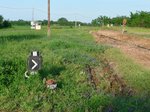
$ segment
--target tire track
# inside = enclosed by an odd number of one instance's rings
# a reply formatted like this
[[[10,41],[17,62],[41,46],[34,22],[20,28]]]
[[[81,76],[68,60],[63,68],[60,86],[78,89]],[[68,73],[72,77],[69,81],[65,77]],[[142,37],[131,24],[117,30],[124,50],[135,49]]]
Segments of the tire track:
[[[126,35],[123,35],[115,31],[99,31],[97,32],[91,32],[93,36],[94,36],[97,43],[100,43],[110,45],[114,47],[118,48],[122,51],[129,56],[138,63],[149,69],[150,69],[150,39],[137,38]]]

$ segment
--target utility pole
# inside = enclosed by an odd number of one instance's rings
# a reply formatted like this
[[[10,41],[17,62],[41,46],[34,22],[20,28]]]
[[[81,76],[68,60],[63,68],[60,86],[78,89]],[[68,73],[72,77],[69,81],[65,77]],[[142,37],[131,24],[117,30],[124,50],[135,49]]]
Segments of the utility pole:
[[[47,34],[49,38],[51,33],[50,28],[50,0],[48,0],[48,31]]]
[[[77,21],[75,21],[75,29],[77,26]]]
[[[32,10],[32,22],[34,22],[34,7]]]

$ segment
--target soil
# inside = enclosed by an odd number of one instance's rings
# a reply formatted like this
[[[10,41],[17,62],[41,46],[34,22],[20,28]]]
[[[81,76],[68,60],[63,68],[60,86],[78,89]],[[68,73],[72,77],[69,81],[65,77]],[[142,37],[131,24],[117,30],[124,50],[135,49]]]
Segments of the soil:
[[[117,73],[116,74],[114,67],[115,69],[115,63],[111,62],[106,59],[105,60],[104,58],[103,63],[104,64],[101,70],[100,71],[99,67],[97,68],[89,66],[90,65],[86,66],[85,72],[88,74],[88,80],[96,91],[97,90],[103,91],[107,93],[110,93],[115,96],[131,96],[135,94],[136,93],[134,89],[128,86],[123,78]]]
[[[123,34],[120,32],[116,31],[104,30],[100,30],[102,31],[92,32],[91,32],[93,36],[94,36],[97,43],[100,43],[113,46],[114,47],[118,48],[134,60],[138,63],[144,66],[149,69],[150,69],[150,39],[146,38],[131,36],[127,34]]]

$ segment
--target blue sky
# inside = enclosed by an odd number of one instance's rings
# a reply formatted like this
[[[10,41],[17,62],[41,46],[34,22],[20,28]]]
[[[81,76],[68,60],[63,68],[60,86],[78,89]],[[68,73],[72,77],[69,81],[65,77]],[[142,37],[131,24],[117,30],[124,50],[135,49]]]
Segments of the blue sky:
[[[150,0],[51,0],[51,18],[52,20],[56,20],[61,17],[65,17],[70,20],[79,20],[85,22],[89,22],[100,15],[105,15],[111,17],[123,15],[125,15],[129,16],[129,15],[131,11],[134,12],[143,10],[144,11],[150,11]],[[32,18],[32,8],[35,8],[35,19],[38,20],[42,19],[47,19],[47,0],[0,0],[0,15],[3,15],[5,19],[15,20],[20,19],[31,20]]]

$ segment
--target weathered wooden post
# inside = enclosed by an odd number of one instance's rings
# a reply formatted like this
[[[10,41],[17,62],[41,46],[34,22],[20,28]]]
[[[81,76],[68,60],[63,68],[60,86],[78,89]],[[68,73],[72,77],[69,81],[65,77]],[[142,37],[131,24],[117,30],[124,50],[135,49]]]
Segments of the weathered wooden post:
[[[122,34],[124,34],[126,25],[127,23],[127,19],[123,19],[123,23]]]

